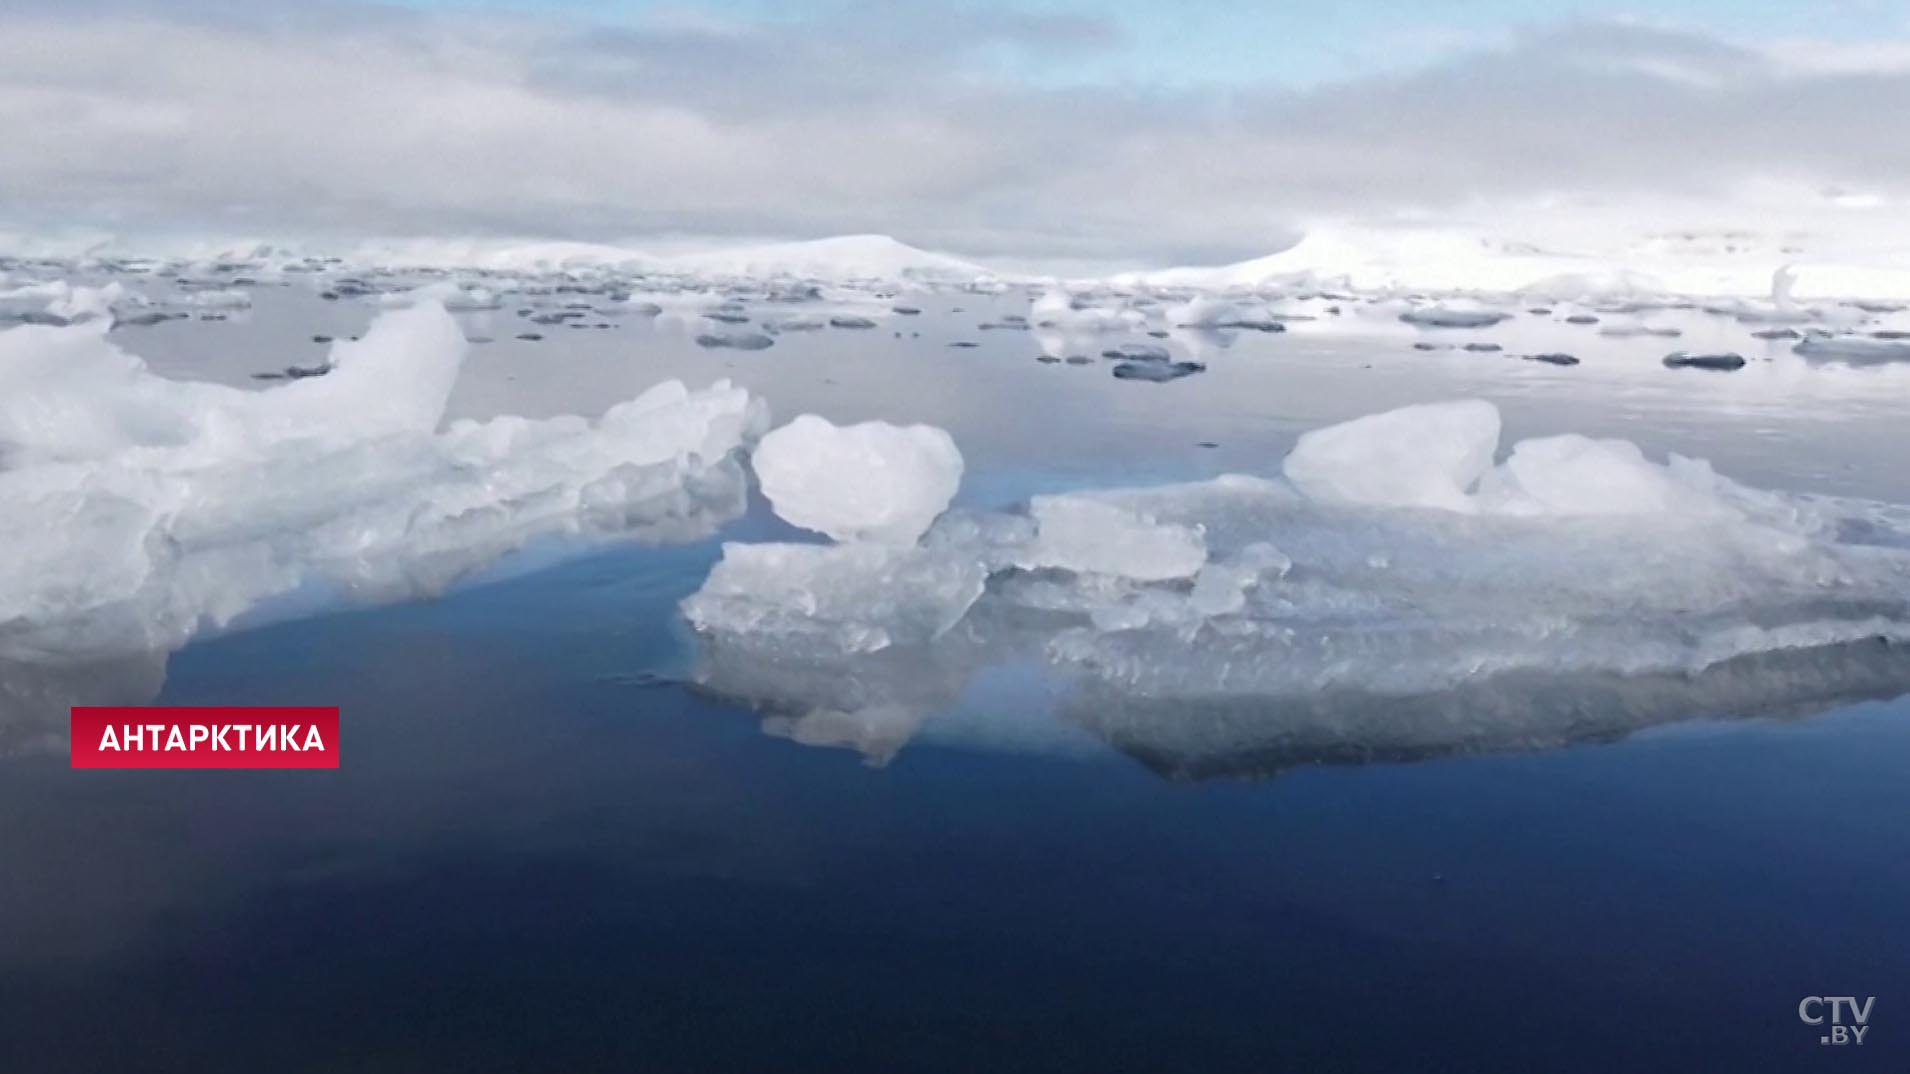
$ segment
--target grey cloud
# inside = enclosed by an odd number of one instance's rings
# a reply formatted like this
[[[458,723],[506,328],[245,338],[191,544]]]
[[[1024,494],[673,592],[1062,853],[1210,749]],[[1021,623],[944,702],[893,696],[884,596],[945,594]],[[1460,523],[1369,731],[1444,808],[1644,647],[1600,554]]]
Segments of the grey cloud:
[[[1058,57],[1117,45],[1116,30],[1094,21],[957,7],[840,6],[821,18],[761,23],[661,19],[618,27],[580,27],[515,16],[424,14],[333,2],[265,15],[210,1],[161,13],[118,2],[8,15],[0,54],[0,226],[202,229],[223,234],[497,234],[601,240],[653,233],[800,237],[869,230],[972,254],[1211,261],[1266,252],[1289,237],[1295,219],[1565,192],[1713,195],[1751,176],[1902,192],[1910,172],[1910,70],[1789,67],[1762,50],[1659,28],[1589,22],[1533,31],[1405,73],[1313,88],[1162,92],[1138,86],[1055,86],[1025,76]]]

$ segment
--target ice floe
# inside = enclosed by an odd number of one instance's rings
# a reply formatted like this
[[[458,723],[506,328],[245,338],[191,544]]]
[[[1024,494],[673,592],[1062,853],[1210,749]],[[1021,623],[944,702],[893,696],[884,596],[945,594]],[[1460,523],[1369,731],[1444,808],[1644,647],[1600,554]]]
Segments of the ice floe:
[[[1473,503],[1469,490],[1491,465],[1501,429],[1498,408],[1477,399],[1418,405],[1369,416],[1303,434],[1282,465],[1286,478],[1305,495],[1319,502],[1471,510]]]
[[[743,510],[745,478],[737,457],[767,424],[763,404],[724,381],[698,392],[670,380],[599,416],[442,422],[467,344],[455,321],[434,301],[381,315],[361,340],[331,345],[328,374],[255,391],[157,377],[92,325],[63,328],[24,327],[0,333],[0,548],[0,657],[173,648],[204,628],[219,628],[274,597],[323,593],[339,598],[390,599],[429,594],[537,539],[581,536],[666,538],[698,536]]]
[[[1910,685],[1910,510],[1877,503],[1761,491],[1729,480],[1694,458],[1650,459],[1632,443],[1566,434],[1522,440],[1498,461],[1500,418],[1492,404],[1470,400],[1406,408],[1306,434],[1275,478],[1234,475],[1188,484],[1039,496],[1020,510],[947,512],[914,544],[730,545],[707,586],[683,605],[703,644],[702,687],[776,712],[791,737],[876,743],[887,757],[930,712],[953,701],[970,675],[991,664],[1037,661],[1066,682],[1067,710],[1105,736],[1157,754],[1225,755],[1243,745],[1319,759],[1362,751],[1380,755],[1545,743],[1572,737],[1570,721],[1525,712],[1519,702],[1583,687],[1595,734],[1672,719],[1679,703],[1757,699],[1801,706],[1851,690]],[[1861,663],[1848,682],[1827,670]]]
[[[1794,349],[1797,354],[1814,361],[1861,365],[1910,362],[1910,340],[1850,337],[1846,336],[1810,337],[1799,342]]]

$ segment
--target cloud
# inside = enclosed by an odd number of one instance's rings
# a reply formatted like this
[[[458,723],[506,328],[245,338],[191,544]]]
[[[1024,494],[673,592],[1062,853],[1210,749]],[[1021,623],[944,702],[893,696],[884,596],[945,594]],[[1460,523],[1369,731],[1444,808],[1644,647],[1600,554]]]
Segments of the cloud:
[[[1902,197],[1910,178],[1910,69],[1896,46],[1743,45],[1649,24],[1576,23],[1519,32],[1405,73],[1298,89],[1274,86],[1168,91],[1141,85],[1060,85],[1039,77],[1044,65],[1117,47],[1121,30],[1088,16],[1019,14],[969,6],[842,5],[807,18],[749,19],[664,15],[608,28],[511,15],[404,11],[328,2],[267,16],[213,2],[161,11],[117,2],[10,15],[0,59],[0,224],[25,229],[80,226],[269,236],[475,234],[601,239],[651,234],[802,237],[871,230],[977,255],[1210,260],[1262,253],[1290,237],[1295,220],[1579,193],[1613,197],[1721,197],[1753,180]]]

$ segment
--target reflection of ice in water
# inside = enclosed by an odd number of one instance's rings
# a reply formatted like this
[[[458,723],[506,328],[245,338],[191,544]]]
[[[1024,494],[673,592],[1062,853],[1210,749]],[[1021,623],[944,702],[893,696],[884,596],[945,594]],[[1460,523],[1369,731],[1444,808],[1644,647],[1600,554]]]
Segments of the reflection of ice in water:
[[[0,658],[0,758],[19,753],[56,751],[65,748],[72,706],[147,704],[157,696],[166,678],[166,653],[148,652],[97,660],[20,661]]]
[[[959,711],[972,681],[997,663],[1018,660],[1048,643],[1050,626],[990,612],[926,646],[782,664],[722,636],[702,638],[698,689],[764,712],[764,732],[809,746],[853,749],[881,767],[917,737],[1015,750],[1079,752],[1079,742],[1055,729],[1021,725],[1057,718],[1170,778],[1254,777],[1304,765],[1408,761],[1464,753],[1541,749],[1615,740],[1641,730],[1682,720],[1797,717],[1856,702],[1891,698],[1910,691],[1910,647],[1877,639],[1748,654],[1693,671],[1643,673],[1528,671],[1489,674],[1438,689],[1400,693],[1344,688],[1298,693],[1138,693],[1077,666],[1051,666],[1066,682],[1049,717],[1045,698],[1031,690],[1013,698],[1013,729]]]
[[[959,697],[970,674],[995,661],[1039,658],[1075,684],[1068,711],[1112,741],[1169,756],[1194,738],[1238,737],[1244,750],[1312,756],[1402,755],[1577,740],[1715,710],[1788,708],[1910,687],[1900,644],[1910,640],[1910,527],[1901,511],[1873,503],[1767,493],[1730,482],[1694,460],[1648,461],[1631,444],[1567,436],[1526,440],[1495,465],[1499,415],[1488,403],[1415,407],[1304,436],[1287,464],[1289,481],[1235,476],[1194,484],[1037,498],[1027,512],[946,514],[916,547],[735,545],[684,609],[706,642],[702,686],[795,717],[777,726],[800,741],[849,744],[886,758],[923,718]],[[1196,742],[1193,754],[1226,753]]]

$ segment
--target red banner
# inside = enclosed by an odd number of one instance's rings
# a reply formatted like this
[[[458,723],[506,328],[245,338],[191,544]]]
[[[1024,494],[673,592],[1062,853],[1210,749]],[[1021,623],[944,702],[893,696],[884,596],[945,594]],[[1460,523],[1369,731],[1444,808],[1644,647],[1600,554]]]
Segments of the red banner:
[[[339,708],[333,707],[76,707],[71,710],[71,767],[76,769],[119,768],[231,769],[335,769],[339,767]]]

